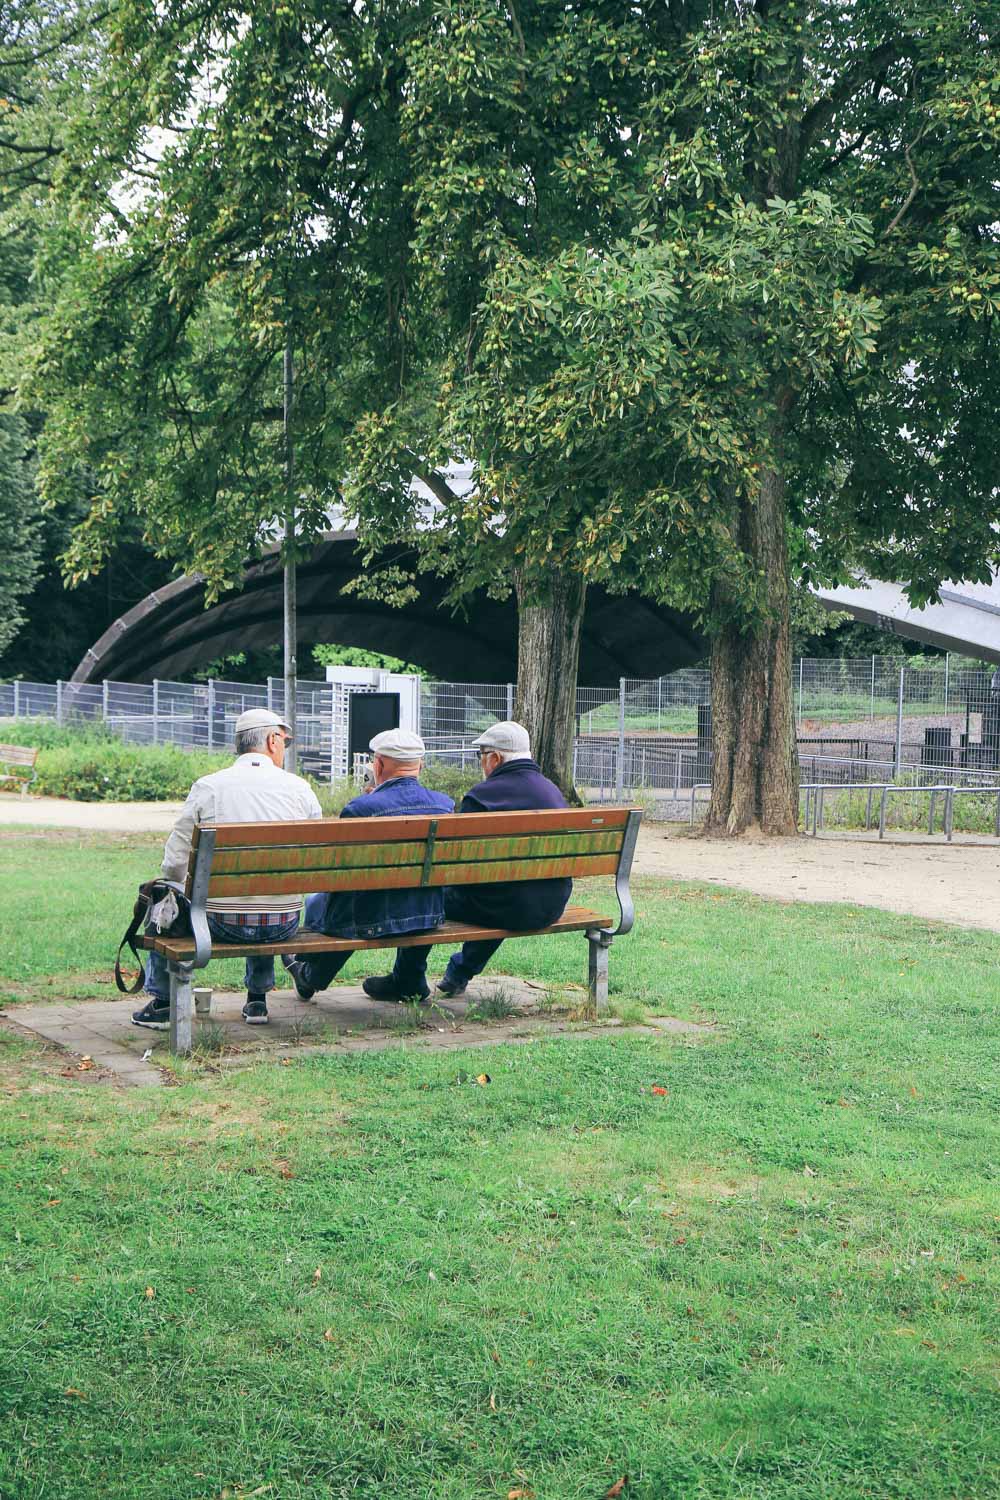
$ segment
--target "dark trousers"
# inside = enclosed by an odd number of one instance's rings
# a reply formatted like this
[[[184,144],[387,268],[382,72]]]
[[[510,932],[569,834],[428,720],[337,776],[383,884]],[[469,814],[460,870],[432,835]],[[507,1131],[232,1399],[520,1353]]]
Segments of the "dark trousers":
[[[401,995],[424,995],[427,991],[426,971],[429,953],[428,946],[397,947],[392,976],[396,988]],[[345,966],[355,950],[343,950],[335,952],[321,953],[310,956],[303,961],[301,975],[304,983],[310,988],[317,990],[325,990],[332,980]]]
[[[503,939],[466,941],[460,950],[449,958],[444,978],[449,983],[465,985],[480,973],[502,945]],[[447,919],[481,926],[489,924],[491,919],[483,911],[477,900],[475,891],[462,887],[445,887],[445,915]]]

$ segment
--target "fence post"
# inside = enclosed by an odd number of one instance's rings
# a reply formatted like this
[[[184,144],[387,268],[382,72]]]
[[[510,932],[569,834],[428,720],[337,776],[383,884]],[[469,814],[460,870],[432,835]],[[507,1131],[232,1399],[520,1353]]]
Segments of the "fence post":
[[[944,711],[946,715],[949,710],[949,683],[950,661],[950,653],[946,652],[945,659],[944,705]]]
[[[621,800],[624,795],[624,748],[625,726],[625,677],[620,677],[619,682],[619,714],[618,737],[618,756],[616,772],[616,796]]]
[[[661,729],[662,701],[662,677],[658,677],[657,682],[657,729],[659,733]]]
[[[903,709],[905,682],[905,667],[900,667],[899,674],[895,751],[895,764],[894,775],[897,779],[901,773],[902,757]]]
[[[870,719],[874,721],[875,713],[875,689],[876,667],[876,657],[873,653],[871,660],[871,687],[870,710]]]
[[[803,714],[803,676],[804,658],[800,655],[799,662],[798,706],[798,714],[797,723],[800,728],[802,724]]]
[[[152,734],[153,744],[158,743],[159,737],[159,729],[158,725],[159,713],[159,693],[160,683],[158,679],[154,679],[152,686],[153,690],[152,705],[152,715],[153,719]]]
[[[102,716],[105,723],[107,722],[109,715],[109,689],[110,685],[109,680],[105,678],[102,685]]]
[[[13,714],[16,719],[20,714],[20,683],[18,679],[15,679],[13,685]]]
[[[507,708],[507,720],[513,720],[514,714],[514,707],[515,685],[509,682],[506,686]]]
[[[268,676],[267,681],[267,699],[266,706],[269,711],[273,711],[273,680],[271,676]]]
[[[56,716],[57,724],[62,725],[63,721],[63,690],[64,686],[63,682],[60,678],[56,684]]]

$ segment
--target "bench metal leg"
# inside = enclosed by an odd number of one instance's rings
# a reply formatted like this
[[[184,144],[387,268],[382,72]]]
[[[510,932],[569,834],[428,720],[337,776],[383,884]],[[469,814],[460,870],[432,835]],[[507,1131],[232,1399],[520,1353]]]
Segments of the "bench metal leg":
[[[170,960],[168,967],[170,986],[170,1048],[172,1053],[180,1055],[190,1054],[192,1046],[192,1024],[193,996],[192,985],[193,963]]]
[[[588,990],[591,1008],[599,1013],[608,1007],[608,953],[612,940],[612,934],[605,930],[592,930],[587,932],[589,955]]]

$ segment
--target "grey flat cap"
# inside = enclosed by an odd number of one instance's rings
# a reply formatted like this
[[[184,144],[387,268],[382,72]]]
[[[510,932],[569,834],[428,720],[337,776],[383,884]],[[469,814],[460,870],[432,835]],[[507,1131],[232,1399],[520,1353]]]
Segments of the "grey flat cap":
[[[500,721],[492,726],[472,742],[474,748],[495,750],[507,754],[530,755],[530,738],[527,730],[521,725],[513,721]]]
[[[244,711],[236,720],[235,729],[236,734],[257,729],[275,729],[280,728],[290,733],[290,726],[274,712],[265,708],[255,708]]]
[[[425,746],[421,737],[414,733],[400,729],[394,729],[381,732],[372,738],[369,747],[373,754],[378,754],[402,763],[419,761],[425,757]]]

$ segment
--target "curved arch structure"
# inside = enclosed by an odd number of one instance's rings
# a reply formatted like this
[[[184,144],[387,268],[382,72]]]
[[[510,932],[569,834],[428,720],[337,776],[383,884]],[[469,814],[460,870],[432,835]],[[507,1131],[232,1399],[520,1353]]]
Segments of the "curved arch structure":
[[[383,652],[420,665],[444,681],[512,681],[516,675],[516,613],[513,600],[490,600],[483,591],[470,596],[460,613],[442,606],[443,582],[431,574],[417,575],[418,599],[399,608],[343,592],[363,570],[355,532],[327,533],[297,569],[299,644],[329,642]],[[248,649],[267,649],[282,639],[282,570],[277,548],[247,567],[241,587],[205,609],[203,580],[197,575],[186,576],[154,592],[111,625],[80,662],[71,680],[76,684],[107,679],[136,682],[176,678],[220,656]],[[614,686],[621,676],[652,678],[702,659],[706,649],[704,639],[685,616],[635,595],[611,596],[597,584],[589,588],[581,642],[579,681],[591,686]],[[387,550],[378,560],[383,565],[405,557],[401,550]]]

